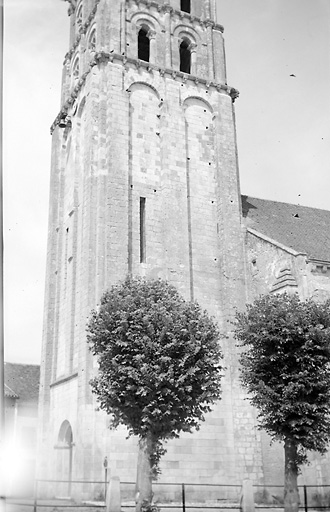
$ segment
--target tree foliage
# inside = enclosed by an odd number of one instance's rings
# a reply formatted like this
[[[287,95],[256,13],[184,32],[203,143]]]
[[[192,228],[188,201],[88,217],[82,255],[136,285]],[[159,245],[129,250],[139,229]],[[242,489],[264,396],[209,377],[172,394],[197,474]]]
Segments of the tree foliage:
[[[295,464],[298,466],[307,460],[306,452],[312,449],[324,454],[330,439],[330,300],[322,304],[315,303],[313,300],[301,301],[297,295],[265,295],[247,307],[247,312],[237,314],[236,338],[241,342],[243,349],[240,360],[241,364],[241,379],[249,394],[251,402],[258,410],[259,426],[267,431],[273,439],[288,441],[296,447]]]
[[[156,465],[160,454],[159,448],[163,441],[178,436],[180,432],[190,432],[193,428],[197,429],[214,402],[220,398],[221,364],[222,356],[219,346],[219,332],[214,322],[196,303],[186,302],[174,287],[161,280],[146,280],[128,277],[124,282],[113,287],[103,295],[99,309],[93,312],[88,325],[88,341],[91,351],[98,359],[99,373],[91,382],[92,390],[96,395],[101,409],[112,415],[112,426],[125,425],[130,433],[143,438],[150,436],[157,441],[158,452],[153,454]]]

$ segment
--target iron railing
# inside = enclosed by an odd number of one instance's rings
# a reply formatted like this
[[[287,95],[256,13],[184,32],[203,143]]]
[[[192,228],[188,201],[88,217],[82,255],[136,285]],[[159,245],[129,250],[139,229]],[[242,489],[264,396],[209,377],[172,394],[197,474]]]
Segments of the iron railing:
[[[105,502],[107,487],[109,482],[103,481],[74,480],[70,481],[65,480],[37,479],[35,483],[34,495],[29,498],[0,497],[2,504],[21,506],[22,510],[32,510],[32,512],[39,512],[56,507],[58,511],[67,509],[86,510],[101,510],[105,508]],[[186,512],[190,510],[217,510],[221,511],[228,510],[240,510],[242,486],[237,484],[228,485],[185,483],[169,483],[155,482],[153,486],[154,496],[154,503],[162,510],[168,509]],[[306,512],[311,511],[330,510],[330,485],[319,486],[315,485],[303,485],[298,487],[300,496],[300,509]],[[283,485],[253,485],[256,510],[283,509]],[[123,512],[129,511],[135,507],[135,482],[121,482],[121,508]],[[85,495],[88,491],[85,486],[93,486],[94,491],[98,488],[99,499],[76,499],[84,493],[79,490],[79,486],[83,486]],[[72,494],[66,498],[56,498],[54,492],[54,486],[59,486],[64,485]]]

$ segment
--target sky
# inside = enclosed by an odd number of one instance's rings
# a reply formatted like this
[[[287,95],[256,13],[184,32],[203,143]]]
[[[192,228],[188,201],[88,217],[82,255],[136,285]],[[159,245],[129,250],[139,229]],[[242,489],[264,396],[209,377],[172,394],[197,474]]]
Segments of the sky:
[[[256,197],[326,209],[330,207],[330,0],[217,0],[218,22],[225,27],[228,84],[240,90],[240,98],[235,102],[239,162],[242,193]],[[49,129],[60,108],[60,89],[63,58],[68,49],[69,31],[68,4],[60,0],[5,0],[4,111],[4,161],[5,317],[5,361],[32,364],[40,363],[47,235],[51,139]]]

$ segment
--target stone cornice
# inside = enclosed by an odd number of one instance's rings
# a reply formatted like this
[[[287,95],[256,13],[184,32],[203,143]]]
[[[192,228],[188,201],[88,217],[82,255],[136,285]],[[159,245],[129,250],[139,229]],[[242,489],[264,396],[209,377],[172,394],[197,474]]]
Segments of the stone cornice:
[[[312,258],[308,258],[307,262],[319,267],[325,267],[329,269],[330,271],[330,261],[319,260]]]
[[[201,84],[207,88],[214,87],[218,92],[222,91],[231,97],[233,102],[239,97],[239,91],[234,88],[227,85],[219,83],[171,69],[167,68],[161,68],[151,63],[131,58],[119,54],[106,52],[100,51],[102,52],[95,52],[94,56],[89,65],[89,70],[83,74],[76,85],[71,92],[68,98],[64,103],[59,113],[52,124],[50,129],[51,135],[61,119],[67,115],[69,109],[73,104],[76,99],[90,72],[93,67],[101,63],[105,63],[117,61],[121,62],[125,66],[128,64],[135,65],[136,69],[143,68],[150,72],[153,71],[159,72],[162,77],[166,75],[171,76],[174,80],[179,79],[183,80],[185,82],[194,82],[196,85]]]
[[[203,19],[186,12],[172,8],[169,4],[160,4],[154,1],[150,0],[129,0],[136,4],[140,9],[142,4],[149,9],[153,6],[159,12],[170,13],[171,16],[176,16],[182,19],[186,18],[193,23],[193,22],[197,22],[205,26],[210,26],[214,29],[223,32],[224,28],[222,25],[218,24],[213,21],[209,19]]]
[[[87,31],[89,27],[93,21],[95,17],[100,0],[96,0],[95,6],[94,7],[88,17],[85,23],[83,23],[79,29],[79,33],[76,38],[72,46],[68,52],[66,54],[64,60],[64,64],[66,64],[71,58],[79,44],[81,39],[82,35],[86,34]]]
[[[50,386],[51,388],[61,384],[65,383],[78,377],[78,373],[75,373],[68,375],[64,377],[60,378],[57,380],[51,383]]]
[[[70,6],[68,11],[68,15],[71,15],[74,11],[76,7],[76,2],[77,4],[76,0],[63,0],[69,2]]]

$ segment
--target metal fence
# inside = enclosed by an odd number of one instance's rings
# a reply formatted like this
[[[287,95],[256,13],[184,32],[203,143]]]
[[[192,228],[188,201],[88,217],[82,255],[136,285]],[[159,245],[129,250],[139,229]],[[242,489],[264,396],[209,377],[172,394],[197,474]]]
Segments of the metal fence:
[[[309,510],[330,510],[330,485],[303,485],[298,486],[300,507],[298,507],[306,512]],[[255,485],[254,490],[255,504],[256,508],[265,509],[269,508],[276,509],[278,508],[283,509],[284,499],[284,487],[277,485],[272,486],[264,485]]]
[[[105,508],[105,501],[108,485],[108,481],[90,481],[74,480],[69,482],[65,480],[36,480],[35,485],[34,495],[29,498],[22,497],[0,498],[0,511],[11,512],[59,512],[68,510],[99,512]],[[227,485],[184,483],[168,483],[154,482],[153,487],[153,503],[163,510],[169,509],[173,512],[180,512],[208,510],[218,510],[222,512],[241,509],[241,503],[242,489],[241,485]],[[317,486],[313,485],[299,486],[300,508],[305,512],[330,510],[330,485]],[[255,510],[279,509],[284,510],[284,486],[272,485],[253,485]],[[121,508],[123,512],[131,512],[135,507],[135,482],[120,482],[121,496]]]

